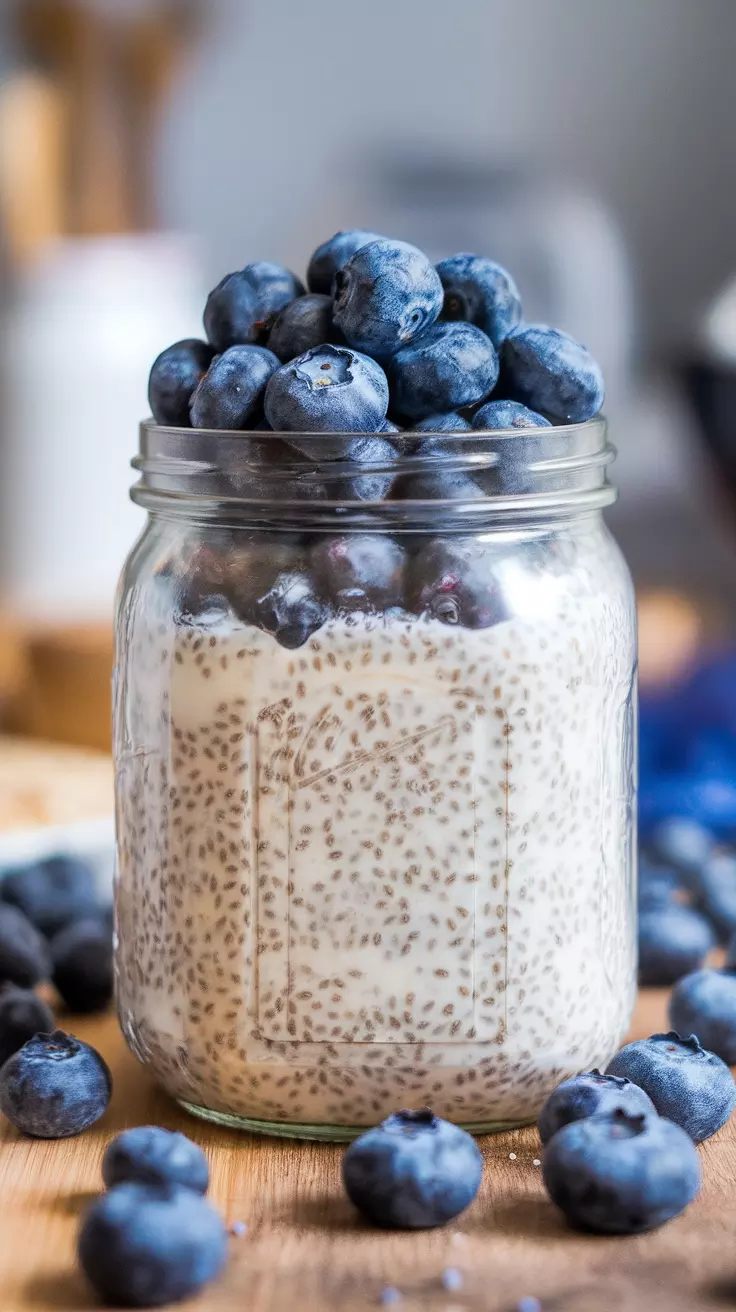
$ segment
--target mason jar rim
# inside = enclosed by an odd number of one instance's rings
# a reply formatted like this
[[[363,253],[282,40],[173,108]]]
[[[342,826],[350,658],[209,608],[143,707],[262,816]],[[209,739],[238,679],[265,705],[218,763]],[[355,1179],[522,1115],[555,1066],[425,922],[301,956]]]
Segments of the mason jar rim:
[[[230,526],[307,529],[412,532],[441,528],[443,532],[477,532],[532,521],[560,520],[598,512],[614,502],[617,494],[606,473],[617,452],[608,440],[606,418],[599,416],[584,423],[538,428],[429,433],[410,429],[395,433],[291,433],[271,431],[177,428],[146,419],[140,423],[140,453],[130,462],[141,477],[131,490],[132,499],[153,514]],[[415,476],[435,473],[440,470],[462,476],[496,475],[500,488],[475,497],[378,499],[349,498],[336,490],[380,475]],[[402,447],[434,437],[442,443],[441,454],[400,453],[390,464],[320,454],[339,438],[348,442],[380,437]],[[286,442],[298,436],[300,446],[292,461],[280,462],[263,473],[263,466],[248,458],[254,447],[264,450],[271,441]],[[268,486],[266,495],[242,495],[250,471]],[[315,501],[308,493],[317,483],[328,494]],[[295,484],[306,495],[293,497]]]

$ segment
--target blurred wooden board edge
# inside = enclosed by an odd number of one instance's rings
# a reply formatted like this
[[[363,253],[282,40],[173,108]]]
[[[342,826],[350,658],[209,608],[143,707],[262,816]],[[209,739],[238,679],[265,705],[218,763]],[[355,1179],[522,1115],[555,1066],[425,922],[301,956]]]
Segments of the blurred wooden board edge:
[[[42,828],[66,826],[112,816],[114,808],[112,762],[109,755],[90,749],[20,737],[0,735],[0,840],[9,834]]]
[[[12,687],[4,702],[3,724],[15,733],[107,751],[111,750],[111,683],[113,660],[113,633],[111,624],[87,624],[68,626],[38,626],[16,631],[15,640],[19,651],[18,666]]]
[[[570,1232],[544,1192],[539,1166],[540,1144],[534,1127],[481,1139],[485,1176],[477,1199],[465,1215],[441,1230],[391,1234],[362,1225],[345,1197],[340,1180],[341,1147],[258,1138],[193,1120],[156,1088],[125,1046],[114,1017],[60,1017],[63,1025],[102,1051],[114,1074],[113,1100],[104,1118],[86,1134],[62,1142],[23,1139],[0,1116],[0,1163],[2,1312],[81,1312],[98,1306],[76,1266],[75,1246],[79,1217],[101,1187],[100,1158],[109,1139],[128,1125],[157,1123],[183,1131],[203,1147],[211,1167],[210,1198],[229,1224],[239,1219],[249,1226],[245,1236],[230,1239],[230,1262],[219,1280],[185,1306],[188,1312],[288,1312],[297,1306],[312,1312],[360,1312],[379,1306],[382,1287],[395,1284],[402,1293],[398,1312],[511,1312],[522,1295],[536,1295],[544,1312],[699,1312],[733,1306],[736,1274],[736,1127],[734,1119],[699,1149],[704,1175],[702,1194],[682,1215],[659,1230],[633,1238],[601,1237]],[[632,1028],[632,1038],[666,1029],[666,991],[646,990],[640,997]],[[449,1266],[462,1272],[462,1288],[449,1294],[441,1287],[441,1273]]]

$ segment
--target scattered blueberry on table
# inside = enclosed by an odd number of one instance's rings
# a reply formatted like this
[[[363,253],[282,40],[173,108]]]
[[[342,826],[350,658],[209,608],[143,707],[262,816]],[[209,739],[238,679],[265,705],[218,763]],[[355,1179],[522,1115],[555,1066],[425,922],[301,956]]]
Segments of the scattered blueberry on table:
[[[189,1298],[217,1277],[225,1265],[227,1254],[227,1234],[220,1216],[200,1194],[188,1188],[146,1185],[130,1181],[116,1186],[93,1202],[83,1219],[78,1242],[79,1262],[97,1296],[106,1303],[136,1308],[155,1307]]]
[[[51,1034],[36,1034],[8,1059],[0,1069],[0,1109],[17,1129],[29,1135],[41,1138],[62,1138],[79,1134],[97,1121],[104,1113],[109,1103],[112,1089],[112,1077],[104,1060],[93,1047],[57,1029]]]
[[[696,971],[679,980],[672,992],[669,1003],[669,1022],[680,1031],[697,1034],[701,1043],[729,1065],[736,1065],[736,969],[729,967],[723,969],[704,969]]]
[[[99,912],[99,904],[93,872],[84,860],[72,855],[58,855],[22,868],[10,870],[4,874],[0,886],[0,901],[18,907],[38,930],[45,935],[52,935],[73,921]]]
[[[696,821],[674,816],[664,820],[656,826],[649,836],[647,847],[658,863],[672,866],[688,875],[699,871],[713,852],[713,836],[709,831]]]
[[[125,1130],[109,1143],[103,1156],[102,1167],[103,1180],[108,1189],[125,1182],[134,1182],[141,1185],[176,1186],[191,1189],[200,1194],[206,1194],[209,1181],[209,1170],[205,1156],[198,1145],[181,1133],[173,1132],[161,1127],[148,1125]]]
[[[658,1113],[680,1126],[696,1143],[713,1135],[728,1119],[736,1104],[736,1087],[728,1066],[714,1051],[706,1050],[691,1031],[688,1038],[675,1031],[626,1044],[612,1059],[605,1073],[628,1078],[648,1094]]]
[[[426,1111],[400,1111],[354,1141],[346,1151],[343,1161],[343,1181],[350,1200],[367,1219],[379,1226],[402,1229],[430,1228],[443,1225],[464,1211],[474,1199],[481,1181],[482,1159],[480,1151],[472,1136],[460,1128]]]
[[[537,1123],[542,1145],[546,1144],[564,1125],[595,1115],[606,1114],[618,1108],[630,1114],[655,1113],[655,1106],[644,1090],[627,1078],[619,1077],[593,1070],[570,1078],[559,1085],[547,1099],[539,1114]]]
[[[692,892],[693,900],[712,924],[721,942],[726,943],[736,931],[736,855],[725,851],[709,856],[689,877],[687,882]]]
[[[50,1033],[55,1029],[54,1015],[49,1006],[31,990],[5,984],[0,990],[0,1066],[37,1034]]]
[[[65,1005],[70,1011],[80,1014],[102,1011],[110,1004],[113,994],[113,955],[112,938],[109,928],[101,918],[87,918],[68,925],[51,940],[52,980]]]
[[[51,967],[48,943],[42,934],[17,906],[0,904],[0,983],[5,982],[25,987],[31,987],[49,978]]]
[[[637,894],[640,913],[652,907],[668,906],[677,900],[683,891],[681,875],[676,871],[665,867],[652,865],[640,854],[639,863],[639,874]]]
[[[701,965],[716,943],[716,934],[709,921],[694,908],[670,900],[667,904],[640,905],[638,925],[639,968],[639,981],[642,985],[657,986],[669,986]]]
[[[680,1213],[699,1193],[702,1169],[693,1141],[678,1125],[653,1113],[630,1113],[619,1108],[568,1123],[555,1134],[544,1151],[543,1178],[551,1198],[573,1226],[600,1233],[635,1234],[654,1229]]]

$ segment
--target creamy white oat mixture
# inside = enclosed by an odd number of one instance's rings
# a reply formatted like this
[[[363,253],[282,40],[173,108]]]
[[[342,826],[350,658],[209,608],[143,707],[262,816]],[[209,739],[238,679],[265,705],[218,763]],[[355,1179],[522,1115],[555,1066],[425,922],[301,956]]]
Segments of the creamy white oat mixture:
[[[404,1106],[430,1104],[436,1113],[466,1123],[498,1124],[530,1118],[561,1078],[607,1061],[626,1032],[634,996],[631,822],[626,800],[631,764],[630,659],[622,604],[589,594],[559,596],[550,582],[531,619],[515,618],[479,632],[426,620],[356,616],[329,622],[298,651],[288,651],[262,631],[223,620],[214,627],[151,628],[131,657],[137,672],[119,772],[118,995],[123,1027],[132,1046],[173,1094],[202,1107],[265,1121],[361,1126]]]

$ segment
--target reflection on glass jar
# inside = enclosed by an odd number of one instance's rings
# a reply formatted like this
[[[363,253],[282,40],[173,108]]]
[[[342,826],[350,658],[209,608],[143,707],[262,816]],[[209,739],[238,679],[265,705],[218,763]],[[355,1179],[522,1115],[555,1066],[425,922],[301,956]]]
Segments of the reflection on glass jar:
[[[280,439],[143,428],[137,499],[149,510],[149,525],[130,557],[120,594],[116,688],[118,1001],[125,1037],[166,1089],[199,1113],[274,1132],[340,1139],[404,1106],[431,1105],[436,1113],[479,1130],[529,1121],[556,1083],[576,1071],[605,1063],[626,1033],[634,997],[633,843],[635,644],[633,600],[628,572],[599,512],[614,495],[605,481],[605,425],[599,422],[537,434],[525,461],[519,435],[485,434],[457,439],[456,468],[481,491],[468,500],[360,500],[359,481],[382,476],[425,487],[433,458],[413,455],[409,436],[391,473],[346,460],[296,454],[283,464],[262,459],[258,447]]]

